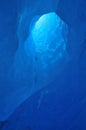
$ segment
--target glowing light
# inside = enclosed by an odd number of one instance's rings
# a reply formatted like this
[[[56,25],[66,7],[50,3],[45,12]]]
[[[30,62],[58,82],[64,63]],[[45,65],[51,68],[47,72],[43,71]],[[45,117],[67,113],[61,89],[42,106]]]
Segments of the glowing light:
[[[25,46],[25,50],[28,56],[32,55],[37,57],[37,59],[38,59],[42,60],[40,62],[41,66],[40,67],[44,66],[48,66],[52,64],[58,63],[59,64],[61,58],[66,59],[63,57],[66,57],[66,46],[67,30],[68,30],[67,26],[64,22],[56,13],[52,12],[51,13],[45,14],[41,16],[42,17],[36,19],[33,24],[30,24],[34,26],[30,27],[31,30],[29,31],[31,32],[26,41]],[[34,18],[35,20],[35,17]]]
[[[38,86],[35,88],[39,88],[44,86],[50,82],[55,76],[64,66],[65,62],[66,64],[67,58],[66,46],[67,30],[68,30],[67,26],[61,18],[56,14],[52,12],[52,13],[45,14],[43,15],[39,18],[34,21],[34,24],[32,20],[31,26],[32,24],[32,28],[30,25],[30,32],[31,32],[27,38],[25,44],[25,51],[28,56],[27,59],[30,63],[30,59],[34,61],[32,63],[34,66],[34,74],[36,78],[35,79],[35,86]]]
[[[32,30],[32,35],[34,43],[35,43],[36,51],[39,52],[47,51],[50,44],[55,37],[55,33],[60,23],[60,18],[54,13],[47,13],[49,14],[45,14],[41,16],[35,24]]]

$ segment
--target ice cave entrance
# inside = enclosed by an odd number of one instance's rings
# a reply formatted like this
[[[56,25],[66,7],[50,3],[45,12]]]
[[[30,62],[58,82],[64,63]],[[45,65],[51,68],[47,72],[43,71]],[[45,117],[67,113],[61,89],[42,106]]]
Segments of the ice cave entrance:
[[[57,36],[57,34],[60,41],[61,39],[61,37],[60,37],[62,25],[63,23],[59,16],[57,16],[57,14],[53,12],[51,13],[45,14],[38,18],[38,19],[35,23],[31,32],[32,37],[35,45],[36,51],[36,52],[40,52],[40,53],[48,51],[50,49],[51,45],[53,49],[57,48],[55,47],[59,45],[59,42],[57,43],[58,45],[55,45],[57,41],[55,41]]]
[[[52,12],[51,13],[43,14],[43,15],[39,17],[35,15],[30,26],[30,32],[28,37],[26,41],[25,49],[28,56],[30,56],[30,52],[34,59],[35,59],[33,64],[34,64],[35,69],[37,74],[36,75],[42,79],[38,80],[40,81],[47,78],[45,77],[50,77],[50,75],[54,75],[63,67],[67,57],[66,46],[67,35],[67,31],[68,31],[66,23],[64,23],[64,22],[56,13]],[[54,70],[56,69],[57,71]]]
[[[34,16],[34,17],[31,23],[30,28],[30,32],[28,37],[26,41],[25,49],[28,56],[28,54],[30,50],[33,55],[35,50],[35,54],[39,55],[40,58],[40,56],[44,57],[47,57],[47,60],[49,60],[49,58],[53,58],[51,59],[56,60],[60,58],[64,57],[66,50],[66,46],[67,36],[68,28],[66,23],[54,12],[49,12],[51,13],[43,14],[43,15],[39,17],[40,16]],[[30,49],[30,48],[34,48],[35,49]],[[47,56],[44,56],[45,55]]]
[[[54,37],[59,21],[59,20],[56,14],[54,13],[47,13],[49,14],[45,14],[40,17],[36,22],[33,29],[32,30],[32,36],[35,44],[36,50],[36,52],[43,52],[48,50],[49,48],[50,42],[52,42],[53,38],[56,38]]]

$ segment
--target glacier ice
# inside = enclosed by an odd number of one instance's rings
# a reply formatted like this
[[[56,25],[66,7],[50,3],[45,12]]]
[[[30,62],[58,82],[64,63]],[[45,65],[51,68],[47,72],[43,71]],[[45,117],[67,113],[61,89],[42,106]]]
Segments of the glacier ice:
[[[65,63],[68,57],[67,56],[66,46],[67,38],[67,34],[68,30],[67,26],[64,22],[56,13],[52,12],[51,13],[45,14],[37,18],[37,20],[34,20],[34,22],[30,28],[31,30],[29,31],[30,33],[26,40],[24,44],[24,49],[27,56],[27,60],[28,62],[31,55],[33,58],[33,63],[31,64],[34,64],[33,68],[34,74],[34,78],[33,76],[34,82],[34,87],[32,91],[33,92],[38,90],[48,84],[51,80],[51,79],[53,80],[58,72],[61,70]]]
[[[67,53],[66,49],[67,35],[68,29],[66,24],[62,21],[60,17],[53,12],[45,14],[41,15],[43,16],[34,15],[32,21],[29,21],[29,18],[25,18],[22,15],[22,19],[24,18],[24,21],[19,23],[19,26],[17,32],[18,40],[19,44],[13,60],[13,64],[11,68],[10,69],[8,77],[10,81],[10,86],[6,89],[6,93],[3,88],[3,103],[0,109],[1,113],[0,114],[0,119],[4,120],[5,119],[24,101],[30,96],[47,85],[48,84],[53,80],[54,80],[56,76],[64,67],[67,60]],[[25,22],[30,22],[30,26],[24,25],[24,22]],[[26,28],[26,26],[28,31],[27,33]],[[40,30],[42,30],[41,34]]]

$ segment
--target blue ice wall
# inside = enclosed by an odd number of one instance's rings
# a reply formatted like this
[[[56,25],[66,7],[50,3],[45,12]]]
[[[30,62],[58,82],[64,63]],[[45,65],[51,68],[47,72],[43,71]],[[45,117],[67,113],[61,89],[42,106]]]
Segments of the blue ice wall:
[[[6,113],[2,112],[5,113],[2,115],[8,116],[25,100],[44,87],[56,78],[56,74],[57,76],[64,68],[64,67],[68,61],[68,56],[66,48],[67,36],[68,32],[68,28],[64,21],[62,21],[60,17],[54,13],[50,13],[40,16],[37,20],[30,24],[30,28],[28,25],[28,31],[26,40],[24,41],[20,40],[22,39],[22,34],[21,37],[18,35],[19,46],[15,54],[13,64],[11,67],[9,75],[9,78],[14,85],[15,86],[11,92],[11,96],[8,92],[9,96],[8,100],[11,97],[12,100],[9,100],[9,105],[7,105],[8,108]],[[21,33],[22,32],[17,32],[17,34]],[[21,29],[23,26],[22,24]],[[30,21],[33,22],[33,21],[34,20]],[[25,33],[24,30],[23,33]],[[42,44],[42,46],[39,45]],[[57,71],[54,70],[58,69],[57,70]],[[15,104],[12,103],[16,102],[15,103]],[[27,21],[27,16],[26,19]],[[19,25],[20,27],[20,22]],[[46,32],[45,30],[46,28]],[[40,36],[39,34],[40,32]],[[58,37],[57,35],[58,33]]]
[[[9,50],[7,54],[9,54],[10,53],[9,58],[9,62],[7,61],[8,65],[7,72],[5,76],[3,79],[1,89],[1,95],[3,99],[3,104],[1,99],[2,106],[0,108],[1,113],[0,114],[0,119],[3,120],[7,118],[21,103],[36,92],[44,87],[48,84],[53,80],[54,80],[56,76],[64,67],[67,60],[67,53],[66,49],[67,35],[68,30],[67,26],[63,20],[56,14],[53,12],[56,8],[57,4],[55,3],[52,4],[52,1],[50,1],[50,5],[48,7],[48,3],[45,2],[45,9],[42,9],[42,13],[41,10],[39,13],[40,6],[42,6],[42,2],[41,1],[35,5],[35,9],[32,13],[26,6],[31,6],[27,4],[25,4],[25,5],[21,11],[17,13],[16,18],[17,20],[15,24],[15,34],[14,36],[16,40],[15,45],[13,42],[14,53],[10,52],[10,51],[11,47]],[[40,29],[44,32],[39,36]],[[7,85],[3,84],[4,83],[4,78],[6,79],[6,81],[5,81]],[[40,43],[45,46],[40,47]],[[40,50],[40,52],[39,52],[37,48],[41,49]],[[56,73],[55,68],[58,68]],[[36,17],[40,17],[37,20]],[[56,33],[58,33],[58,38],[56,34]],[[39,27],[38,28],[38,24],[40,23]],[[37,45],[36,47],[37,43],[39,43],[38,46]],[[36,34],[34,34],[35,32],[36,30]],[[48,23],[45,22],[48,21]],[[9,105],[8,103],[9,100]]]
[[[61,0],[57,1],[49,0],[39,0],[35,2],[34,0],[30,1],[29,0],[12,2],[8,0],[11,6],[9,6],[4,0],[0,4],[1,9],[0,18],[1,19],[0,26],[0,86],[0,129],[7,130],[16,130],[14,129],[23,130],[31,129],[34,130],[81,130],[86,130],[86,115],[85,117],[86,109],[86,64],[85,60],[86,54],[86,40],[85,36],[86,24],[86,4],[85,0]],[[40,27],[36,26],[38,21],[40,24],[40,19],[47,15],[54,11],[55,19],[59,18],[60,23],[57,29],[55,29],[57,24],[58,19],[54,21],[49,15],[48,26],[44,25],[44,32],[42,29],[42,33],[39,33]],[[56,48],[58,45],[57,41],[62,40],[60,46]],[[52,38],[52,30],[55,31],[56,36],[54,34]],[[46,37],[41,39],[43,44],[41,44],[39,37]],[[58,58],[60,52],[62,53],[60,58]],[[50,31],[47,33],[49,27]],[[51,21],[53,22],[51,27]]]

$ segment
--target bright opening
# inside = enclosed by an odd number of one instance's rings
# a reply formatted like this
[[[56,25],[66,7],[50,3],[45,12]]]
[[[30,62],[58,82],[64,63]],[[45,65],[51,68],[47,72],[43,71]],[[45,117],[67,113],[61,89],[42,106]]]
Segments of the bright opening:
[[[39,79],[38,82],[40,85],[40,86],[47,83],[50,80],[48,79],[52,79],[51,77],[55,78],[54,77],[58,71],[60,71],[63,67],[64,69],[64,65],[67,60],[66,43],[68,29],[66,24],[56,13],[52,12],[51,13],[45,14],[40,17],[41,18],[36,19],[35,18],[37,17],[34,17],[35,20],[32,21],[30,29],[30,34],[27,39],[25,43],[25,50],[28,56],[28,61],[33,58],[34,69],[36,74],[36,77]]]
[[[40,52],[47,51],[49,46],[52,41],[53,39],[54,41],[56,31],[58,27],[60,22],[60,18],[58,18],[58,16],[54,13],[48,13],[50,14],[45,14],[41,16],[35,24],[33,29],[32,30],[32,35],[35,45],[37,53],[38,52]]]

